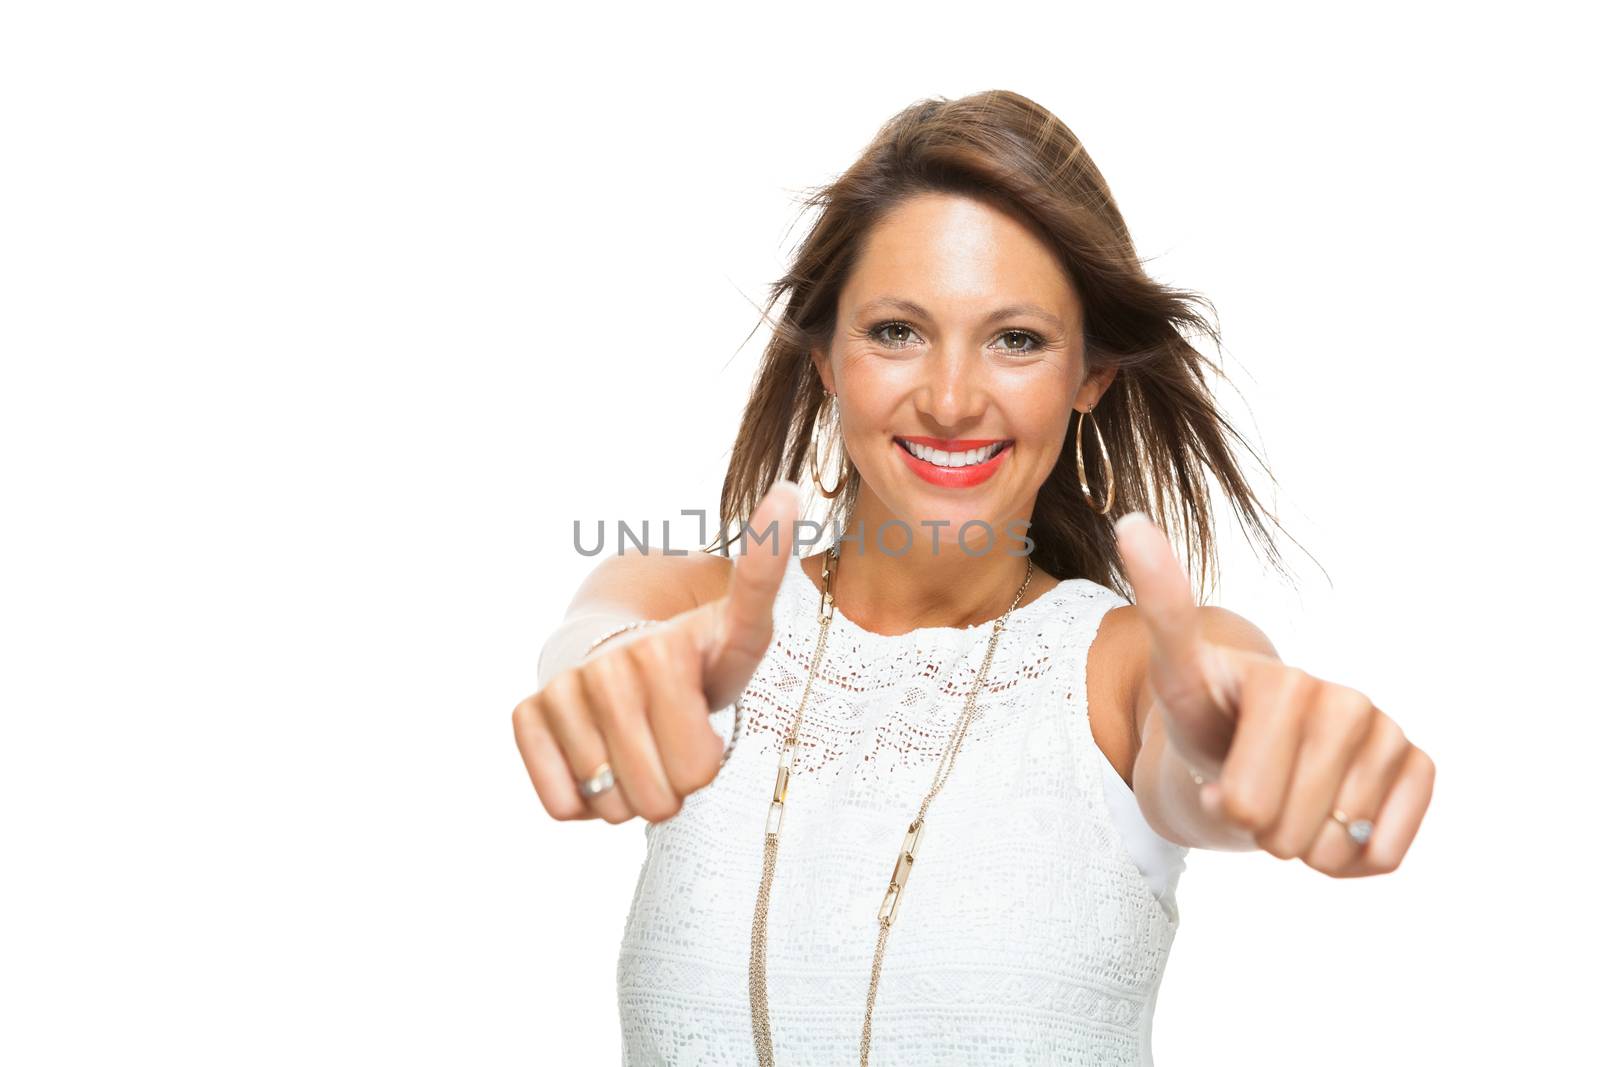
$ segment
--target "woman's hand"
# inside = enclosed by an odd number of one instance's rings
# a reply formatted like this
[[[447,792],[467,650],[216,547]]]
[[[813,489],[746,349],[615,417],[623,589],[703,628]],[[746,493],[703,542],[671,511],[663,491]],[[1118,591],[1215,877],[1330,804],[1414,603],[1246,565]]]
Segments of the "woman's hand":
[[[1118,548],[1150,638],[1149,678],[1171,752],[1208,780],[1200,791],[1200,805],[1208,813],[1249,831],[1260,848],[1282,859],[1299,858],[1314,869],[1338,878],[1393,872],[1410,847],[1431,797],[1435,774],[1434,761],[1408,741],[1400,727],[1358,690],[1318,678],[1267,655],[1206,640],[1188,578],[1161,530],[1136,511],[1117,521]],[[1371,835],[1363,847],[1331,814],[1339,808],[1350,821],[1371,820]]]
[[[734,703],[761,660],[771,639],[773,606],[791,550],[800,501],[792,483],[779,482],[763,499],[748,525],[760,536],[775,522],[777,539],[753,545],[736,561],[726,594],[720,599],[603,643],[583,662],[551,678],[541,690],[515,707],[513,721],[517,743],[542,804],[556,820],[589,819],[597,815],[616,825],[638,815],[657,823],[677,814],[683,797],[711,783],[720,768],[724,745],[709,723],[709,713]],[[602,763],[609,763],[617,785],[586,801],[576,784],[591,777]]]

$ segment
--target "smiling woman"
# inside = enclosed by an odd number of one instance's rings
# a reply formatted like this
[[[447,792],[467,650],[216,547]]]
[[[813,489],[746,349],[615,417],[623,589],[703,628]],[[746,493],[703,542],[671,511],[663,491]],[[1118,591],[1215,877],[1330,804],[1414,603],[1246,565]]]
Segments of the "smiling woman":
[[[1009,472],[986,492],[1015,506],[1036,495],[1031,522],[1035,562],[1053,574],[1087,577],[1125,594],[1110,524],[1082,504],[1104,502],[1110,493],[1176,531],[1197,567],[1202,598],[1215,584],[1214,513],[1207,487],[1208,472],[1271,563],[1287,576],[1266,520],[1276,523],[1240,469],[1235,448],[1266,468],[1217,408],[1204,375],[1221,370],[1189,341],[1190,336],[1219,341],[1202,296],[1156,282],[1145,273],[1111,191],[1081,143],[1057,117],[1019,94],[996,90],[953,101],[922,101],[891,119],[852,167],[804,200],[817,214],[786,275],[773,285],[764,313],[773,329],[735,443],[720,501],[724,550],[775,478],[803,479],[823,403],[834,393],[849,464],[826,518],[871,526],[881,510],[928,519],[973,517],[958,495],[914,508],[883,480],[862,475],[887,463],[885,445],[927,434],[927,423],[977,439],[1012,438],[995,424],[1012,415],[1030,432],[991,473]],[[1085,437],[1086,479],[1062,445]],[[919,418],[907,418],[915,390],[926,404]],[[901,470],[943,474],[895,459]]]
[[[1217,410],[1192,333],[1216,338],[1195,297],[1146,275],[1106,183],[1068,127],[1024,96],[998,91],[919,103],[893,118],[843,176],[807,201],[821,212],[765,310],[773,326],[723,482],[718,543],[693,558],[619,557],[597,567],[541,658],[540,691],[515,709],[517,737],[541,800],[556,818],[648,819],[647,844],[618,959],[618,1000],[627,1062],[863,1062],[1060,1062],[1150,1065],[1153,1006],[1179,919],[1174,888],[1188,848],[1264,849],[1338,876],[1392,871],[1415,833],[1431,789],[1432,763],[1360,694],[1282,664],[1264,634],[1231,612],[1201,607],[1161,527],[1176,526],[1204,584],[1216,548],[1208,476],[1282,571],[1260,504],[1232,452],[1242,441]],[[795,557],[796,482],[810,476],[836,535],[823,553]],[[997,530],[1026,532],[1018,549]]]

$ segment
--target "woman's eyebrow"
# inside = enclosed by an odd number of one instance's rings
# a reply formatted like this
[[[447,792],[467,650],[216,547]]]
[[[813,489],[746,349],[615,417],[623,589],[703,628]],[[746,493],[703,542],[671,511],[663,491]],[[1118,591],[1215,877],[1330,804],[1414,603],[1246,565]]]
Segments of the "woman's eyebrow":
[[[1041,318],[1057,329],[1064,328],[1058,317],[1037,304],[1024,302],[1007,305],[996,309],[983,320],[984,325],[998,320],[1021,315],[1031,315]],[[931,312],[916,302],[905,298],[888,296],[874,299],[863,304],[858,309],[858,314],[876,310],[894,310],[925,319],[933,318]]]

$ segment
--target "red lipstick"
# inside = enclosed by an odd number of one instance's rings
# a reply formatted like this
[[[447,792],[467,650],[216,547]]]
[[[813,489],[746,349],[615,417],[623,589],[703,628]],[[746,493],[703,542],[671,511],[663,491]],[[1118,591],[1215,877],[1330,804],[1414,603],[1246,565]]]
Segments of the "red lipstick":
[[[1011,439],[948,439],[920,436],[895,437],[895,448],[912,472],[930,484],[950,488],[969,488],[982,483],[994,475],[1012,451]],[[956,452],[988,447],[998,444],[1002,446],[992,457],[981,463],[958,467],[944,467],[915,456],[905,447],[907,443],[947,452]]]

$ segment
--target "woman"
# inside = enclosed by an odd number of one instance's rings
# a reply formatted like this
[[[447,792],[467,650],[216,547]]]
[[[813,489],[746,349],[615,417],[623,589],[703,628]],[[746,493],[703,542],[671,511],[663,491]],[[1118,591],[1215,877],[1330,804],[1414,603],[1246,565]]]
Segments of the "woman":
[[[515,709],[516,738],[541,801],[555,819],[647,820],[648,849],[627,920],[617,978],[628,1062],[821,1063],[1041,1062],[1150,1063],[1152,1009],[1178,920],[1174,888],[1189,848],[1261,849],[1337,878],[1386,873],[1402,862],[1431,796],[1433,763],[1359,691],[1282,663],[1261,630],[1225,608],[1197,606],[1185,571],[1149,514],[1178,517],[1204,580],[1214,551],[1207,471],[1278,563],[1255,496],[1239,469],[1186,328],[1213,335],[1190,295],[1146,276],[1108,187],[1076,138],[1053,114],[1011,92],[918,103],[890,121],[853,167],[809,202],[823,210],[766,310],[787,294],[739,431],[722,492],[720,555],[619,554],[595,568],[541,659],[540,690]],[[807,477],[828,501],[829,548],[807,555],[798,547],[796,479]]]

